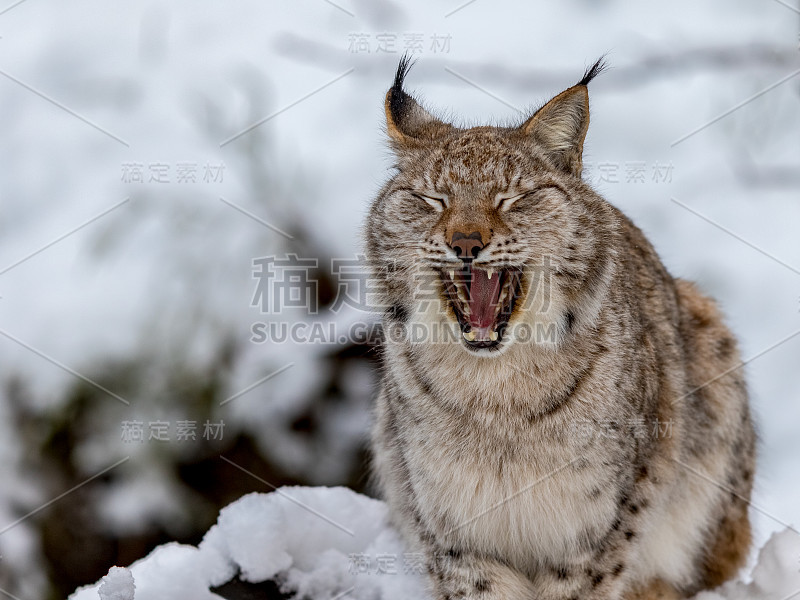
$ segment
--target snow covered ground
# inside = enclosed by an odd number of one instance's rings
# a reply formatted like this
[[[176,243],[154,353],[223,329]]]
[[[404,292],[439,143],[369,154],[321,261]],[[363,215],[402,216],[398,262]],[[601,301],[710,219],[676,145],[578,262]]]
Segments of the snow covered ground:
[[[612,68],[591,85],[592,121],[586,145],[587,178],[646,231],[672,273],[695,280],[719,300],[741,342],[760,431],[760,459],[753,511],[758,548],[777,531],[800,522],[798,356],[800,349],[800,144],[798,12],[791,0],[719,0],[627,3],[620,0],[546,2],[402,2],[364,0],[218,3],[199,1],[117,3],[43,1],[10,3],[0,10],[0,119],[3,123],[0,234],[0,579],[19,583],[11,592],[24,599],[41,596],[46,576],[37,520],[59,506],[52,499],[114,465],[107,483],[92,494],[98,530],[115,537],[156,523],[179,536],[191,498],[182,494],[163,466],[189,453],[190,444],[128,444],[120,435],[121,422],[198,418],[169,383],[175,373],[219,374],[220,398],[209,417],[226,422],[226,436],[246,432],[258,441],[258,450],[289,474],[323,486],[340,482],[367,430],[371,380],[363,367],[342,375],[341,401],[324,414],[315,444],[289,426],[330,381],[329,344],[252,344],[252,323],[273,319],[254,306],[253,258],[301,250],[325,263],[333,257],[351,258],[359,251],[362,216],[391,164],[381,130],[383,97],[401,52],[410,44],[419,59],[407,82],[431,106],[464,122],[507,122],[576,81],[585,66],[606,52]],[[50,432],[41,422],[71,419],[76,386],[104,378],[116,364],[145,364],[123,394],[114,381],[81,425],[81,442],[68,450],[77,467],[68,483],[39,468],[27,443]],[[351,323],[370,316],[351,312],[317,315],[345,332]],[[22,409],[34,425],[21,426],[13,416]],[[307,317],[285,311],[279,319],[295,323]],[[229,347],[233,358],[219,366]]]
[[[216,524],[197,547],[173,544],[162,546],[128,568],[113,568],[104,579],[73,594],[69,600],[217,600],[219,596],[208,590],[236,578],[251,583],[278,581],[285,592],[316,600],[350,599],[355,600],[424,600],[430,597],[420,556],[405,549],[396,532],[388,525],[386,505],[345,488],[314,488],[288,487],[269,494],[251,494],[224,508]],[[786,530],[772,535],[758,554],[758,562],[745,580],[729,582],[715,591],[699,593],[695,600],[788,600],[800,594],[800,533]]]

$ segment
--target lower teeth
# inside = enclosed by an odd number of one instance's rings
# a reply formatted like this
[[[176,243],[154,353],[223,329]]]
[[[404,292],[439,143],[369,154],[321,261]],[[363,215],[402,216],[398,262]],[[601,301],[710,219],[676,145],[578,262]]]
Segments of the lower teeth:
[[[475,331],[468,331],[462,332],[464,339],[469,342],[472,342],[476,340],[476,336]],[[498,340],[498,334],[495,330],[491,330],[489,334],[489,341],[493,342]]]

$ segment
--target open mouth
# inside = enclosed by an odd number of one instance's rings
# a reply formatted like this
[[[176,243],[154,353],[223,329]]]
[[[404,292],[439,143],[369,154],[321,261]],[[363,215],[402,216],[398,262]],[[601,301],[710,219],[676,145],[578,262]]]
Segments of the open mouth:
[[[522,270],[514,268],[488,269],[473,268],[471,263],[467,263],[458,270],[442,269],[441,274],[445,292],[461,328],[463,339],[471,349],[493,348],[499,345],[514,309],[515,302],[520,293]]]

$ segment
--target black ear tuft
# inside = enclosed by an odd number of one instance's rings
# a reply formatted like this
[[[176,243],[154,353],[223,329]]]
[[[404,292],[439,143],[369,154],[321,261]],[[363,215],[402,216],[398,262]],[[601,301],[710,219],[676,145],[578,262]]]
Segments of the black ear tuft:
[[[402,115],[408,105],[407,101],[409,97],[403,89],[404,80],[414,63],[409,55],[405,53],[399,62],[392,87],[389,92],[389,107],[393,119],[398,122],[402,119]]]
[[[410,55],[406,53],[402,56],[397,69],[394,80],[393,89],[402,91],[404,80],[414,63],[412,60]]]
[[[420,147],[426,143],[449,133],[455,129],[449,124],[443,122],[424,109],[414,98],[403,90],[404,79],[413,65],[413,62],[408,54],[404,54],[399,63],[392,86],[388,91],[385,97],[384,105],[386,120],[386,131],[391,140],[395,151],[402,151]]]
[[[589,68],[585,72],[582,79],[577,85],[582,85],[587,86],[595,77],[608,68],[604,54]]]

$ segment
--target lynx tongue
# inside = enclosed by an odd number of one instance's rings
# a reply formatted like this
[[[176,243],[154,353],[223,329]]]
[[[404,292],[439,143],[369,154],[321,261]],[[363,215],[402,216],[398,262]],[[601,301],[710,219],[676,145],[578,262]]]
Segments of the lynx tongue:
[[[501,289],[500,276],[495,273],[490,280],[487,271],[481,269],[471,268],[471,281],[469,299],[469,323],[473,330],[477,330],[479,334],[487,334],[486,336],[478,335],[482,337],[488,337],[488,333],[494,323],[499,294]]]

